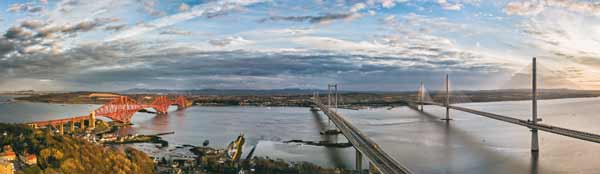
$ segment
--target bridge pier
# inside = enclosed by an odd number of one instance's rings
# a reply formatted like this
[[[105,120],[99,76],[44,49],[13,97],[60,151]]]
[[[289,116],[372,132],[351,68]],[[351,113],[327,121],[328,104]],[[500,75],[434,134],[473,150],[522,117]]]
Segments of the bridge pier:
[[[61,123],[59,123],[59,133],[60,135],[64,135],[64,125]]]
[[[356,170],[360,172],[358,173],[362,173],[362,158],[363,160],[362,153],[357,149],[355,149],[356,153],[355,158],[356,156]]]
[[[69,129],[70,133],[75,133],[75,121],[71,120],[70,122],[70,126]]]
[[[81,120],[80,123],[80,129],[85,129],[85,120]]]
[[[90,113],[90,117],[89,124],[92,129],[95,128],[95,111],[93,111]]]

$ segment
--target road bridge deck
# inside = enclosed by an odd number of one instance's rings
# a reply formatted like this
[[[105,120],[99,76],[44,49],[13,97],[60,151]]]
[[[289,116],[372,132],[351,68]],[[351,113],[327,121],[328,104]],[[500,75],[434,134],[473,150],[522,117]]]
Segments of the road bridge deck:
[[[412,173],[409,169],[405,167],[391,157],[386,153],[374,142],[362,133],[359,129],[355,127],[348,121],[343,117],[318,101],[318,100],[313,101],[317,107],[326,115],[330,118],[333,123],[339,128],[342,133],[351,143],[356,149],[368,158],[371,162],[381,173],[388,174],[405,174]]]
[[[476,110],[458,106],[450,105],[449,108],[469,113],[486,117],[506,122],[515,124],[548,132],[561,135],[579,139],[596,143],[600,143],[600,135],[581,131],[564,128],[546,124],[542,124],[538,123],[534,124],[529,120],[525,120],[491,113]],[[440,106],[442,107],[446,107],[446,105],[440,103],[430,102],[423,102],[423,104]]]

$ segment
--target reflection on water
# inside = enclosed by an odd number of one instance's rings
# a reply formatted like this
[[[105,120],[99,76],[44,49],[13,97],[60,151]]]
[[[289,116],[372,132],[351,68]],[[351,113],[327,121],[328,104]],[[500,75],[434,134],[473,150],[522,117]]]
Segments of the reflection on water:
[[[367,110],[340,110],[340,112],[393,157],[417,173],[600,173],[600,145],[544,132],[540,132],[540,153],[530,153],[530,133],[527,128],[452,110],[451,116],[454,120],[448,122],[441,120],[445,113],[445,108],[430,106],[425,108],[426,113],[420,113],[405,107],[400,107],[389,110],[384,108]],[[150,134],[175,131],[172,135],[162,137],[172,144],[186,144],[201,145],[204,140],[209,140],[212,147],[224,147],[242,132],[247,136],[246,150],[256,145],[255,155],[295,161],[308,161],[328,167],[354,168],[354,148],[332,148],[280,143],[285,140],[298,139],[316,141],[326,140],[344,142],[348,141],[342,136],[332,136],[320,135],[319,131],[329,128],[327,118],[321,113],[310,112],[308,108],[286,107],[193,107],[178,112],[174,106],[169,114],[161,115],[138,113],[133,118],[134,125],[122,130],[125,134],[139,133]],[[541,101],[539,112],[545,123],[597,133],[600,133],[600,117],[597,113],[596,106],[600,105],[600,98],[585,98]],[[56,118],[88,112],[99,106],[91,105],[68,105],[64,106],[38,103],[9,103],[0,105],[0,122],[19,122]],[[521,118],[528,118],[530,103],[524,101],[460,104],[466,107]]]

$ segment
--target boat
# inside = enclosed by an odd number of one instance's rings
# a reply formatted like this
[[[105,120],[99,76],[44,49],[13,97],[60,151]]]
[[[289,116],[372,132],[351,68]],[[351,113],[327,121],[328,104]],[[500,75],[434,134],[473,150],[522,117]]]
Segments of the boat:
[[[242,150],[245,140],[243,133],[241,133],[237,138],[228,145],[227,149],[227,153],[226,153],[229,158],[234,161],[238,161],[240,158],[242,154]]]

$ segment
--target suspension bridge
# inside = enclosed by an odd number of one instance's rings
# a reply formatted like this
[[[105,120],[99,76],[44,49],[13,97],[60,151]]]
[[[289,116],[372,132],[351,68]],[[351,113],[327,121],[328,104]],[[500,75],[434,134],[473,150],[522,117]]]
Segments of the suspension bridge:
[[[438,106],[446,108],[446,114],[444,120],[447,122],[451,121],[450,114],[450,109],[469,113],[505,122],[526,127],[531,130],[531,149],[532,153],[537,153],[539,149],[538,130],[595,143],[600,143],[600,135],[593,133],[564,128],[548,124],[542,124],[537,122],[543,121],[537,117],[537,80],[536,59],[533,57],[531,78],[532,80],[531,92],[532,110],[532,118],[529,120],[520,119],[482,111],[467,108],[450,104],[449,76],[446,74],[445,87],[445,101],[441,103],[425,100],[426,92],[422,81],[418,91],[417,100],[406,100],[410,107],[424,113],[424,105]],[[385,174],[408,173],[412,173],[410,169],[406,167],[391,157],[373,141],[365,135],[343,116],[337,112],[337,103],[338,99],[337,84],[333,85],[328,85],[329,91],[327,101],[327,106],[321,103],[320,95],[315,93],[312,101],[314,105],[311,110],[317,111],[314,107],[319,108],[335,125],[346,138],[352,144],[356,151],[356,166],[357,170],[362,171],[362,161],[363,155],[370,161],[369,166],[373,166],[380,172]],[[332,100],[332,93],[331,86],[335,89]]]
[[[130,123],[132,118],[135,113],[143,109],[153,108],[158,114],[163,114],[168,113],[169,106],[176,105],[178,110],[184,109],[191,106],[193,104],[183,96],[179,96],[175,99],[171,100],[166,96],[157,96],[151,104],[142,104],[126,96],[120,96],[106,103],[93,111],[89,115],[77,116],[68,118],[31,122],[27,124],[35,128],[40,127],[46,127],[50,126],[54,127],[58,127],[60,134],[64,133],[64,124],[70,124],[71,131],[74,131],[75,123],[80,122],[80,128],[85,127],[84,122],[88,120],[88,126],[94,129],[95,125],[96,116],[102,116],[121,123]]]

